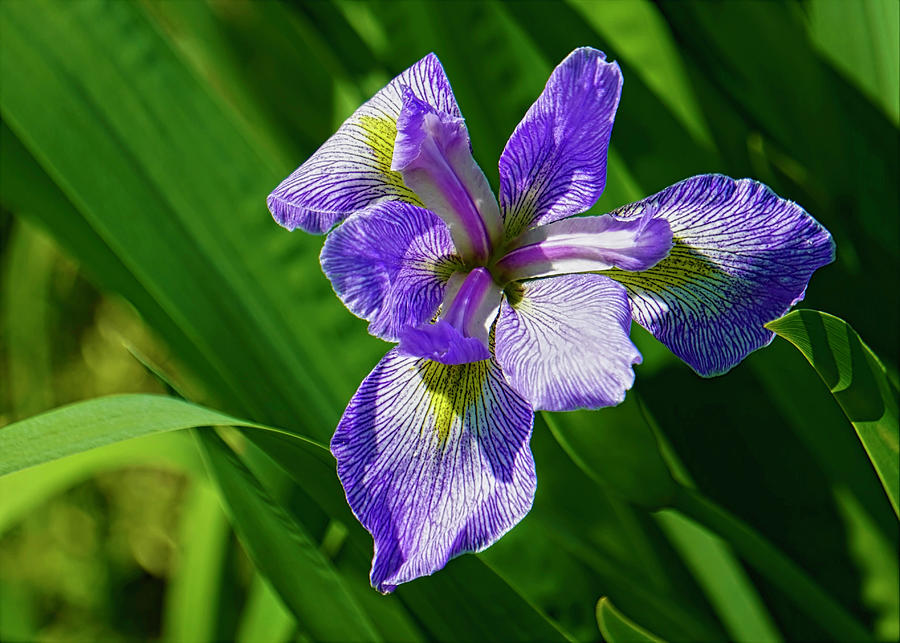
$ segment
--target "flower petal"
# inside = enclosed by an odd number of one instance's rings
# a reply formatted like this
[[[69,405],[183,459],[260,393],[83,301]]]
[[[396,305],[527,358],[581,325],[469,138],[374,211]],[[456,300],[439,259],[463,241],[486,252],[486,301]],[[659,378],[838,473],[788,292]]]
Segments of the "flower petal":
[[[354,514],[374,538],[375,553],[371,573],[371,584],[382,593],[392,591],[398,584],[438,571],[452,558],[464,552],[484,550],[520,521],[531,507],[536,486],[534,463],[529,447],[533,418],[530,406],[507,385],[495,363],[488,361],[452,366],[401,355],[394,348],[380,361],[352,398],[330,444],[337,461],[338,474]]]
[[[803,297],[812,272],[834,260],[834,246],[829,232],[794,202],[779,198],[767,186],[749,179],[736,180],[720,175],[702,175],[689,178],[637,203],[625,206],[611,214],[624,218],[641,216],[646,208],[654,208],[656,217],[666,218],[672,229],[675,243],[668,257],[647,271],[632,273],[616,270],[605,273],[625,285],[631,299],[634,318],[702,376],[711,376],[726,372],[753,351],[768,344],[775,335],[762,325],[784,314]]]
[[[596,202],[605,187],[607,150],[622,86],[622,77],[618,64],[606,62],[604,53],[584,46],[575,50],[553,70],[544,90],[512,134],[500,158],[500,205],[508,237],[513,237],[529,226],[546,223],[586,211]]]
[[[504,257],[497,262],[495,269],[501,283],[529,278],[563,274],[606,270],[614,267],[631,271],[648,269],[666,257],[672,245],[672,235],[669,225],[664,219],[654,218],[649,208],[645,216],[623,221],[608,215],[588,217],[574,217],[530,229],[516,239]]]
[[[434,324],[428,323],[415,327],[406,327],[401,330],[398,349],[402,354],[431,359],[446,364],[458,364],[489,359],[489,334],[499,308],[502,292],[487,269],[479,267],[469,272],[459,283],[448,284],[441,308],[441,318]],[[452,281],[457,282],[462,273],[456,273]]]
[[[404,182],[428,208],[447,222],[457,250],[463,258],[486,262],[491,255],[494,244],[502,241],[503,229],[496,199],[484,174],[473,158],[469,136],[463,119],[438,112],[406,89],[402,111],[397,122],[397,135],[391,169],[400,172]]]
[[[327,237],[320,257],[322,268],[340,299],[352,313],[370,322],[368,330],[373,335],[389,341],[398,341],[400,329],[406,326],[418,326],[431,320],[440,306],[448,279],[454,271],[461,268],[461,260],[456,256],[447,226],[437,215],[425,209],[398,202],[384,202],[370,207],[351,216]]]
[[[633,365],[641,363],[641,355],[628,337],[631,315],[626,291],[606,276],[579,273],[520,283],[522,290],[512,303],[504,300],[495,328],[495,356],[512,387],[528,400],[536,410],[558,411],[609,406],[621,403],[634,380]]]
[[[417,197],[403,182],[399,173],[390,169],[397,130],[396,122],[401,109],[404,88],[408,87],[414,95],[439,111],[459,118],[460,113],[448,80],[435,54],[429,54],[395,78],[353,113],[329,139],[305,162],[279,185],[268,197],[267,204],[277,222],[288,229],[299,227],[310,233],[324,233],[352,213],[374,203],[392,200],[421,205]]]

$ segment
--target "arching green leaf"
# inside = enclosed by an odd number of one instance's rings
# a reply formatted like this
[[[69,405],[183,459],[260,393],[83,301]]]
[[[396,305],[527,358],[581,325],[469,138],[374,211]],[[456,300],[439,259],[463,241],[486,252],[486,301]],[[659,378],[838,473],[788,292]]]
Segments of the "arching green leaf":
[[[819,374],[853,425],[878,475],[896,513],[900,516],[900,456],[898,444],[898,390],[891,381],[883,364],[849,324],[838,318],[818,311],[801,309],[771,322],[766,326],[796,346]]]

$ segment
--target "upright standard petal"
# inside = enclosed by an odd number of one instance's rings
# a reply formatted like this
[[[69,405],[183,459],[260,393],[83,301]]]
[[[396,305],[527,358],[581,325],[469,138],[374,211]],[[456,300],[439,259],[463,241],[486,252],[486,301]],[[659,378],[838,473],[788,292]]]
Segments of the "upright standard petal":
[[[649,270],[635,273],[616,270],[605,273],[625,286],[631,299],[634,318],[702,376],[714,376],[728,371],[751,352],[769,343],[775,335],[762,325],[786,313],[803,296],[812,272],[834,260],[834,246],[829,232],[797,204],[778,197],[767,186],[749,179],[736,180],[720,175],[703,175],[689,178],[639,202],[611,213],[621,218],[640,217],[647,207],[670,223],[675,241],[668,257]]]
[[[331,450],[337,460],[337,471],[352,511],[374,538],[375,553],[371,574],[372,585],[381,592],[391,592],[397,585],[438,570],[457,554],[485,549],[518,523],[531,508],[536,485],[534,464],[529,445],[534,414],[528,404],[507,385],[497,366],[491,361],[452,366],[401,355],[395,349],[389,352],[367,377],[351,400],[332,439]]]
[[[495,356],[510,384],[538,410],[561,411],[609,406],[620,403],[634,380],[633,365],[641,363],[641,355],[629,338],[631,315],[627,294],[620,285],[602,275],[582,274],[560,276],[521,283],[520,291],[502,304],[495,328]]]
[[[397,122],[397,135],[391,169],[400,172],[404,182],[426,206],[447,222],[458,251],[466,259],[484,264],[492,253],[493,246],[502,240],[503,231],[497,201],[484,174],[473,158],[469,136],[462,118],[442,114],[407,90],[404,95],[403,107]]]
[[[496,264],[495,271],[502,283],[529,278],[563,274],[607,270],[615,267],[631,271],[648,269],[666,257],[672,245],[672,233],[667,221],[652,216],[649,208],[645,216],[623,221],[608,215],[593,217],[574,217],[528,230],[512,243],[506,253]]]
[[[354,112],[328,140],[304,163],[280,184],[268,197],[267,204],[277,222],[288,229],[299,227],[308,232],[317,234],[326,232],[353,212],[375,203],[392,200],[421,205],[417,197],[403,182],[400,173],[390,170],[397,131],[396,122],[402,106],[404,87],[439,112],[459,118],[460,112],[448,80],[435,54],[429,54],[403,72]]]
[[[596,202],[605,187],[607,154],[613,123],[621,92],[622,78],[618,64],[606,62],[604,53],[585,47],[574,50],[553,72],[544,90],[512,134],[500,158],[500,205],[508,237],[514,237],[529,226],[547,223],[586,211]]]
[[[372,206],[351,216],[327,237],[320,257],[322,268],[338,296],[352,313],[370,322],[369,333],[388,341],[398,341],[401,328],[425,324],[436,314],[444,296],[446,284],[453,272],[462,268],[462,262],[456,254],[446,224],[431,211],[399,202],[387,202]]]

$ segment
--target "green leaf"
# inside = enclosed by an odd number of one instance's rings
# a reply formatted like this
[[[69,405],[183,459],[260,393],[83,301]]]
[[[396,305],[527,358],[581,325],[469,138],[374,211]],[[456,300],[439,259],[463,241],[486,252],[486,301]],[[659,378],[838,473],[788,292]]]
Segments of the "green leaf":
[[[235,639],[239,643],[254,643],[262,641],[273,643],[285,643],[290,640],[296,628],[296,622],[279,597],[272,589],[265,577],[260,574],[255,574],[251,583],[248,597],[242,612]]]
[[[880,106],[895,124],[900,124],[900,3],[881,0],[856,0],[852,2],[837,0],[811,0],[808,7],[810,36],[822,55],[863,90],[871,100]]]
[[[727,544],[696,523],[673,511],[663,511],[656,515],[658,521],[692,572],[719,616],[733,641],[751,643],[758,641],[767,641],[773,643],[783,640],[746,572],[733,555]]]
[[[64,406],[0,428],[0,476],[60,458],[121,441],[162,432],[205,426],[244,426],[292,435],[285,431],[250,422],[180,400],[164,396],[143,394],[128,394],[103,397]],[[327,451],[316,442],[294,435],[294,442],[306,450],[327,455]]]
[[[556,439],[576,464],[594,479],[634,503],[653,509],[668,506],[674,497],[676,486],[659,450],[655,436],[643,417],[636,396],[630,394],[622,404],[598,412],[578,411],[561,414],[543,414],[544,419]]]
[[[6,123],[93,230],[195,348],[207,371],[213,370],[224,387],[214,392],[227,408],[282,426],[303,425],[308,434],[325,437],[336,421],[338,411],[378,352],[378,342],[364,333],[343,333],[360,325],[345,313],[319,270],[296,270],[295,265],[315,266],[321,240],[305,235],[288,235],[271,221],[264,204],[266,194],[291,170],[271,159],[244,119],[181,60],[137,4],[89,2],[74,3],[4,3],[0,9],[6,54],[0,62],[3,91],[0,101]],[[128,46],[121,55],[109,56],[125,42]]]
[[[898,448],[898,391],[890,380],[883,364],[849,324],[838,318],[818,311],[804,309],[794,311],[783,317],[768,323],[767,327],[796,346],[819,374],[853,425],[881,481],[895,512],[900,517],[900,452]]]
[[[204,478],[196,478],[190,484],[187,499],[180,513],[178,552],[176,567],[166,586],[166,590],[162,640],[174,643],[186,641],[193,643],[204,643],[218,640],[217,630],[223,572],[230,529],[216,492]]]
[[[214,431],[195,432],[210,473],[217,485],[234,527],[253,561],[266,576],[298,620],[302,628],[315,639],[350,641],[376,641],[381,639],[340,575],[301,526],[272,498],[258,480]],[[330,598],[326,601],[320,600],[325,596]]]
[[[629,619],[614,607],[607,597],[603,597],[598,602],[596,608],[596,617],[599,628],[605,640],[609,643],[662,643],[662,639],[649,632]]]

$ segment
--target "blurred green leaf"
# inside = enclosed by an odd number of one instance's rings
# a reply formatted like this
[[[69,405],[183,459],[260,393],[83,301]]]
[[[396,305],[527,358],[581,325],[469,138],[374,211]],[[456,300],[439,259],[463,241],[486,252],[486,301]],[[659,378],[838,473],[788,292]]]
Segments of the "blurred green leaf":
[[[836,317],[817,311],[804,309],[794,311],[779,319],[768,323],[767,327],[796,346],[819,374],[853,425],[878,475],[896,513],[900,516],[900,451],[898,447],[898,392],[888,377],[883,364],[847,323]]]
[[[266,491],[257,479],[213,431],[195,432],[211,474],[217,485],[234,527],[253,561],[269,580],[296,617],[300,628],[316,639],[347,641],[382,641],[362,608],[347,588],[341,576],[305,532]],[[324,596],[330,597],[327,601],[319,600]]]
[[[55,246],[47,236],[30,224],[21,221],[13,228],[6,254],[2,280],[0,310],[4,311],[0,321],[7,349],[6,375],[9,388],[10,408],[14,418],[25,417],[53,406],[50,323],[49,292],[54,274],[53,269],[58,258]]]
[[[202,475],[203,467],[190,440],[182,433],[164,433],[137,438],[126,442],[113,443],[61,459],[47,462],[0,477],[0,497],[4,498],[0,506],[0,535],[25,517],[39,505],[55,495],[98,473],[127,466],[151,466]],[[2,427],[0,431],[0,444],[3,439],[3,432],[9,427]]]
[[[605,596],[598,601],[596,608],[596,617],[599,628],[605,640],[609,643],[662,643],[663,640],[638,625],[619,612]]]
[[[218,640],[217,627],[226,547],[230,533],[228,522],[215,491],[206,480],[199,477],[191,481],[187,499],[182,509],[179,525],[179,539],[175,570],[167,586],[165,604],[162,640],[174,643],[203,643]]]

